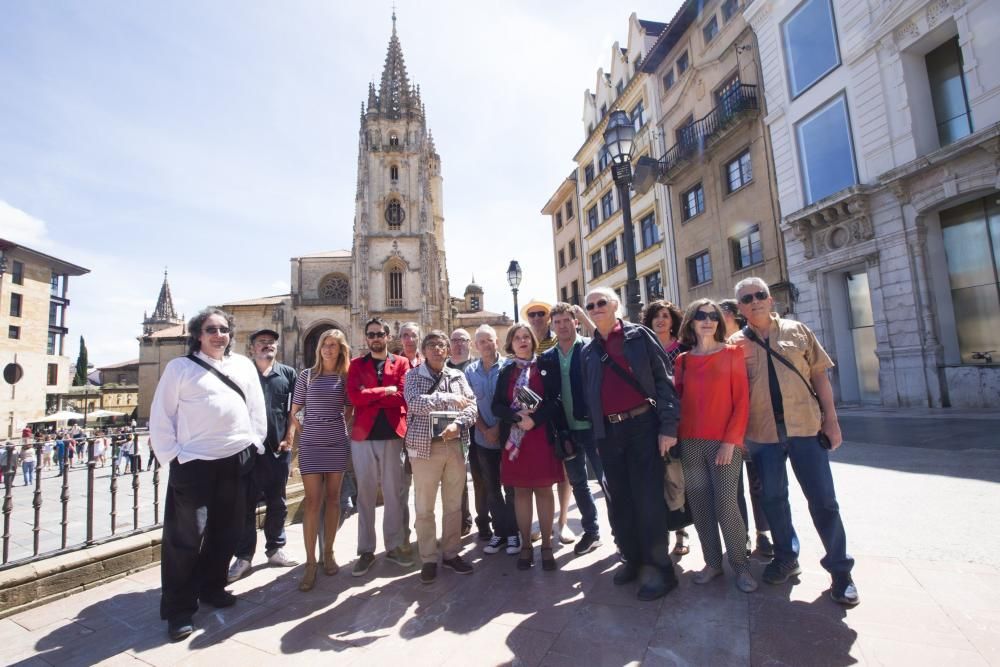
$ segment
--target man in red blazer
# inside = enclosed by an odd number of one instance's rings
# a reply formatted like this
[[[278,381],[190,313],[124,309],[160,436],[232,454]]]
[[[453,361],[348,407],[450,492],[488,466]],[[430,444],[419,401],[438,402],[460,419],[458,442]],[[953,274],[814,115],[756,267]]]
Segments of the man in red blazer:
[[[388,347],[391,337],[389,325],[381,319],[373,318],[366,324],[365,331],[368,353],[351,360],[347,381],[347,391],[354,408],[354,420],[351,435],[352,458],[358,491],[358,557],[351,574],[357,578],[367,573],[375,561],[375,510],[380,476],[382,495],[384,500],[383,537],[386,553],[385,558],[403,567],[412,567],[414,560],[402,549],[405,539],[404,515],[401,498],[403,472],[402,451],[406,428],[406,405],[403,394],[404,376],[411,366],[406,358],[388,353]]]

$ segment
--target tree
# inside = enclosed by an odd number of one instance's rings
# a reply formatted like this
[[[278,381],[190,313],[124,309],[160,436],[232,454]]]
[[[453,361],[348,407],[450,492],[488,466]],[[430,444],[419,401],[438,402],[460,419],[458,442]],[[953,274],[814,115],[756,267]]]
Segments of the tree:
[[[81,334],[80,341],[80,345],[78,357],[76,363],[76,373],[73,380],[73,386],[84,386],[87,384],[88,366],[88,355],[87,350],[83,336]]]

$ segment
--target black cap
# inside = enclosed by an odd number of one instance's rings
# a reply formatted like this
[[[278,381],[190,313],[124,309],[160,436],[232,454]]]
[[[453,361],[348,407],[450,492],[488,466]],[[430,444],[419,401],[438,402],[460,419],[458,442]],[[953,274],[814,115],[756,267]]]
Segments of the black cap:
[[[252,344],[257,336],[264,334],[269,334],[273,336],[276,340],[280,338],[279,333],[272,329],[267,328],[263,328],[255,331],[250,335],[249,340]]]

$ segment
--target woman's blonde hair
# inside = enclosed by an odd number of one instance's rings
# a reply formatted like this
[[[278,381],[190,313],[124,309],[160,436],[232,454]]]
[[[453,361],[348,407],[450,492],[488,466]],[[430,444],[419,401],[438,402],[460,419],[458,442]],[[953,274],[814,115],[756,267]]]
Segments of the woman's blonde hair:
[[[343,332],[337,329],[330,329],[320,334],[318,338],[315,353],[316,360],[314,366],[311,368],[308,379],[310,383],[314,378],[319,376],[322,372],[323,358],[322,360],[321,350],[326,339],[332,336],[337,342],[339,347],[337,361],[334,369],[335,373],[345,380],[348,372],[350,360],[350,346]]]

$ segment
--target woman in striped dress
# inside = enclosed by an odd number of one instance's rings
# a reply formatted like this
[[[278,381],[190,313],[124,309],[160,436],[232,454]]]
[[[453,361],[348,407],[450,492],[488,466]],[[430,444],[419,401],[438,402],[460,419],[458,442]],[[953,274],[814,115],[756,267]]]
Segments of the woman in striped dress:
[[[320,511],[325,496],[323,562],[326,575],[335,575],[339,570],[333,555],[333,545],[339,522],[341,484],[350,454],[347,424],[352,412],[346,393],[346,378],[349,366],[350,348],[344,335],[340,330],[332,329],[321,334],[317,344],[315,365],[299,374],[293,394],[288,439],[294,441],[295,433],[300,433],[298,461],[304,488],[303,530],[307,557],[304,576],[299,588],[308,592],[314,586],[317,569],[316,547]],[[299,411],[304,411],[304,424],[298,420]]]

